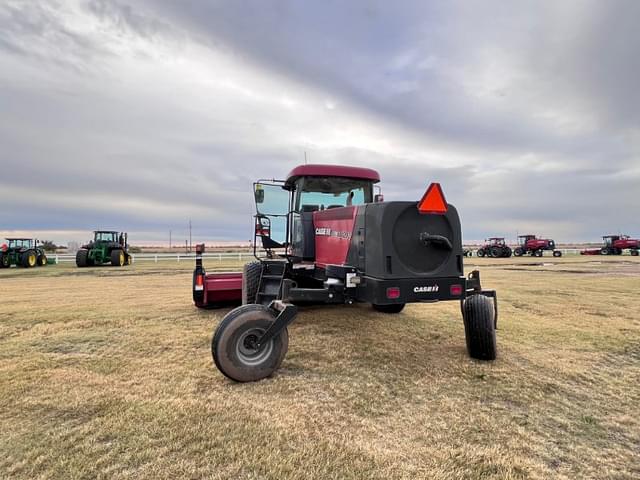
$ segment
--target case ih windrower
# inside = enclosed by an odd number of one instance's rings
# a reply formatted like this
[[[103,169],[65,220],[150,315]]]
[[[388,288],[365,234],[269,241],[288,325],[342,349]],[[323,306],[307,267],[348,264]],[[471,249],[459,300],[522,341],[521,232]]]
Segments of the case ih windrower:
[[[593,249],[589,249],[581,251],[581,255],[621,255],[625,249],[629,249],[632,256],[638,256],[640,249],[640,240],[631,238],[627,235],[608,235],[602,237],[604,244],[603,248]]]
[[[505,239],[502,237],[492,237],[485,240],[487,243],[478,249],[476,253],[478,257],[482,257],[486,256],[495,258],[506,257],[511,257],[512,253],[512,249],[505,243]]]
[[[513,256],[522,256],[527,254],[533,256],[539,257],[543,256],[543,251],[548,250],[552,251],[554,257],[562,257],[562,251],[556,249],[554,240],[550,239],[538,239],[535,235],[527,234],[527,235],[518,235],[518,244],[520,245],[513,250]]]
[[[446,202],[439,184],[432,183],[420,201],[382,202],[382,195],[374,195],[374,186],[379,180],[379,174],[372,169],[327,165],[303,165],[292,170],[285,181],[258,181],[254,186],[257,214],[255,218],[255,239],[260,238],[265,255],[246,265],[242,273],[206,273],[202,264],[203,245],[197,246],[196,265],[193,277],[193,298],[198,307],[213,306],[229,300],[242,300],[243,305],[229,312],[218,325],[212,340],[212,353],[215,364],[224,375],[236,381],[255,381],[269,376],[280,366],[288,348],[288,325],[296,318],[298,304],[351,304],[355,302],[369,302],[376,311],[392,314],[399,313],[409,302],[432,302],[450,300],[460,302],[465,330],[467,349],[471,357],[483,360],[495,360],[497,309],[496,292],[481,289],[479,272],[475,271],[464,277],[460,222],[456,209]]]

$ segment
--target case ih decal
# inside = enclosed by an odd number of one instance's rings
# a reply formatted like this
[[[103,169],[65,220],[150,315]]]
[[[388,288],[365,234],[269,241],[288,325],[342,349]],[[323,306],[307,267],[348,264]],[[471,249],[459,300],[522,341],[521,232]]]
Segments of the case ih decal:
[[[276,372],[286,355],[289,339],[287,326],[296,318],[298,304],[351,304],[357,302],[370,303],[375,311],[390,314],[399,314],[407,302],[457,301],[461,307],[468,353],[473,358],[492,361],[496,356],[497,299],[495,291],[481,289],[479,272],[464,275],[460,220],[456,208],[447,203],[439,184],[431,183],[421,200],[382,202],[382,194],[374,195],[374,185],[379,182],[379,174],[372,169],[326,165],[303,165],[292,170],[284,181],[259,181],[253,186],[256,205],[254,253],[257,261],[246,264],[242,272],[207,274],[202,262],[203,245],[197,246],[196,267],[193,274],[193,300],[198,307],[209,307],[235,301],[243,304],[227,314],[215,330],[212,341],[212,354],[215,365],[227,377],[240,382],[260,380]]]

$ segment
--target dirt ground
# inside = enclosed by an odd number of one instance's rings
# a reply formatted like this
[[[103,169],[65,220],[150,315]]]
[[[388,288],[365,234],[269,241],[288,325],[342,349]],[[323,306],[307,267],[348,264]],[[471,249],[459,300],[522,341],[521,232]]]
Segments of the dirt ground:
[[[305,308],[290,329],[290,347],[282,367],[272,378],[253,384],[234,384],[213,368],[210,351],[211,332],[229,309],[200,311],[193,307],[190,296],[191,264],[183,263],[136,264],[120,270],[108,267],[79,270],[69,265],[0,271],[0,478],[193,478],[288,479],[299,478],[640,479],[640,260],[636,257],[573,257],[558,259],[466,259],[466,269],[480,268],[484,287],[497,289],[500,305],[498,360],[486,364],[467,358],[459,304],[411,304],[398,316],[374,312],[367,305]],[[238,265],[212,263],[208,270],[230,270]]]

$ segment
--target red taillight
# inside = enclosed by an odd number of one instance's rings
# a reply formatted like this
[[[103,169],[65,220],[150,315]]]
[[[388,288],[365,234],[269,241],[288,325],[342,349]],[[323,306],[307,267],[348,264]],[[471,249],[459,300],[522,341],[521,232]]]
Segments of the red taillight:
[[[205,290],[204,289],[204,275],[202,274],[197,274],[195,278],[195,281],[194,290],[199,291]]]
[[[388,299],[396,299],[400,297],[400,289],[397,287],[390,287],[386,289],[386,295]]]
[[[453,296],[458,296],[462,294],[462,285],[456,284],[450,286],[450,294]]]

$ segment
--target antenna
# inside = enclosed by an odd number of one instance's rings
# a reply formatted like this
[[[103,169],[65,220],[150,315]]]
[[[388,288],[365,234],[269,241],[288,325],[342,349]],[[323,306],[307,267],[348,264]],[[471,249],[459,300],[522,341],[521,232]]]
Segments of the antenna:
[[[307,163],[307,153],[305,149],[304,154],[304,162],[306,166]]]

